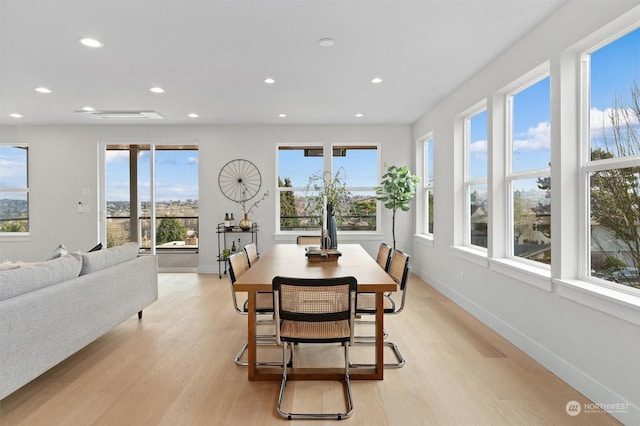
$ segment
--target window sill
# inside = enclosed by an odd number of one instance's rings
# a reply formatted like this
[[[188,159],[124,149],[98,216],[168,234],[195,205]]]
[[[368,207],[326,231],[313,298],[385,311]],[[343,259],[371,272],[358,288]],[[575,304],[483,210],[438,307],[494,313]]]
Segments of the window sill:
[[[489,264],[488,261],[487,252],[479,250],[464,246],[452,246],[453,251],[453,255],[462,259],[473,263],[479,266],[483,267],[488,268]]]
[[[26,242],[31,240],[31,237],[29,233],[0,233],[0,241],[7,242]]]
[[[490,261],[491,269],[504,275],[546,291],[551,292],[552,290],[552,283],[550,270],[542,268],[505,258],[506,259],[491,259]]]
[[[599,285],[579,280],[574,280],[554,279],[553,281],[557,286],[557,292],[559,296],[590,307],[637,325],[640,325],[640,296],[633,295],[618,291]]]
[[[419,244],[425,246],[429,247],[433,247],[435,246],[434,242],[434,238],[432,234],[414,234],[415,241]]]

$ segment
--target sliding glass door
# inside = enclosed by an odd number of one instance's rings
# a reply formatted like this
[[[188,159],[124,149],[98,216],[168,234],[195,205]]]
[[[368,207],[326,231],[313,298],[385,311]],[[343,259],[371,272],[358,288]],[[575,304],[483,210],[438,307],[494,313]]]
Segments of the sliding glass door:
[[[106,141],[101,143],[102,165],[101,181],[102,185],[101,198],[103,207],[101,227],[101,236],[109,248],[127,241],[138,241],[142,252],[163,255],[159,260],[161,267],[164,260],[168,267],[185,267],[186,257],[174,256],[198,253],[198,146],[193,142],[186,143],[166,142],[114,142]],[[198,266],[190,259],[191,266]]]

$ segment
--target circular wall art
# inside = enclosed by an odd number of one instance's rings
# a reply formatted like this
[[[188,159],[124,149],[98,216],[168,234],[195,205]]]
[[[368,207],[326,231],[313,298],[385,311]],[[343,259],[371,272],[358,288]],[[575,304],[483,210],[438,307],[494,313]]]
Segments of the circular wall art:
[[[220,189],[225,196],[229,199],[236,202],[253,198],[259,192],[261,185],[261,175],[258,169],[252,162],[242,159],[235,159],[225,164],[222,168],[219,174],[218,181]]]

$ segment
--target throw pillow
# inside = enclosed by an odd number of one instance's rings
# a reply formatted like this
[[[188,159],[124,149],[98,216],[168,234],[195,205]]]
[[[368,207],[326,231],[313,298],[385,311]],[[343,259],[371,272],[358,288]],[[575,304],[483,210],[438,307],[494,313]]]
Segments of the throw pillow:
[[[68,249],[63,245],[65,244],[61,244],[57,247],[56,247],[49,257],[46,258],[46,260],[51,260],[56,259],[69,253]]]
[[[92,252],[102,250],[103,246],[102,243],[98,243],[98,244],[89,250],[88,252]]]
[[[93,272],[130,260],[134,259],[138,256],[139,246],[138,242],[126,242],[121,245],[90,253],[82,253],[82,267],[80,275],[84,275]]]
[[[1,263],[0,264],[0,271],[20,268],[22,266],[22,262],[5,261]]]

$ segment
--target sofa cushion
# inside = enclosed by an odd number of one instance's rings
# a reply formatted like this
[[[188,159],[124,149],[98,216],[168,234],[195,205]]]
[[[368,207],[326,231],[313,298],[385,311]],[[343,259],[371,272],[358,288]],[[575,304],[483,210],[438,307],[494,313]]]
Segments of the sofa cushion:
[[[76,254],[71,253],[55,259],[24,266],[20,268],[3,271],[0,271],[0,300],[8,299],[26,293],[68,280],[79,276],[82,264],[82,257]]]
[[[138,243],[132,242],[128,242],[121,245],[97,251],[86,253],[82,253],[82,267],[79,275],[84,275],[93,272],[136,258],[138,254],[139,248]]]

